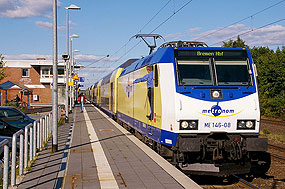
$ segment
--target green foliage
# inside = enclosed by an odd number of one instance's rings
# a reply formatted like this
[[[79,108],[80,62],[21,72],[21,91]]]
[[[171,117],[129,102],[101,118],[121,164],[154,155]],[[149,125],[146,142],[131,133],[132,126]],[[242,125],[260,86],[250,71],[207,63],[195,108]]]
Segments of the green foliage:
[[[230,40],[227,42],[223,42],[223,47],[244,47],[249,48],[249,46],[245,44],[245,41],[243,40],[238,36],[236,41]]]
[[[281,51],[279,48],[275,52],[266,47],[255,48],[251,49],[252,56],[257,68],[259,76],[258,77],[258,82],[261,110],[261,114],[268,117],[278,118],[285,119],[285,49],[283,46]]]
[[[285,45],[281,48],[283,49],[277,48],[276,51],[272,50],[267,47],[255,47],[250,49],[253,60],[257,67],[258,73],[258,85],[260,101],[261,115],[269,117],[278,118],[285,120]],[[238,36],[236,41],[231,40],[227,42],[223,42],[225,47],[245,47],[249,48],[242,39]]]
[[[3,57],[1,53],[0,56],[0,81],[4,78],[8,76],[5,74],[5,68],[3,68],[4,60],[4,55]]]
[[[271,133],[271,131],[265,128],[262,130],[262,131],[264,135],[272,134]]]

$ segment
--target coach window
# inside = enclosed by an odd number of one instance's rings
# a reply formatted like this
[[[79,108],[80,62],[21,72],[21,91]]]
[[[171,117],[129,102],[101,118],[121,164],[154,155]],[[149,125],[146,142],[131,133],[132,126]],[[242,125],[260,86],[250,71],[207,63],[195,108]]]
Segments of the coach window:
[[[155,81],[154,79],[155,83],[154,81],[155,87],[158,87],[158,68],[157,63],[154,67],[154,75]]]
[[[29,69],[27,68],[23,68],[22,71],[22,77],[29,77]]]

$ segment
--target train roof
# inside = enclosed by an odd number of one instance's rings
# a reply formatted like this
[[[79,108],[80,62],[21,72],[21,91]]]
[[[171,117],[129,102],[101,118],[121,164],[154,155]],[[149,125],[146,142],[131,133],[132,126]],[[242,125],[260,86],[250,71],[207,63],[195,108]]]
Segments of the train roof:
[[[174,50],[231,50],[235,51],[242,50],[249,50],[246,48],[241,48],[221,47],[161,47],[155,52],[143,58],[133,62],[130,65],[126,66],[121,75],[124,75],[138,69],[148,65],[151,65],[157,63],[165,63],[174,62]]]
[[[122,75],[128,74],[129,73],[135,70],[139,69],[148,65],[151,65],[157,63],[164,63],[175,62],[174,55],[174,50],[235,50],[233,51],[242,50],[248,50],[245,48],[240,48],[220,47],[184,47],[186,46],[180,47],[175,47],[171,42],[172,46],[161,46],[158,50],[151,54],[141,59],[130,59],[125,62],[115,69],[116,70],[120,69],[118,68],[122,68],[124,69],[121,74]],[[105,84],[109,82],[112,75],[113,71],[111,73],[106,76],[101,80],[102,84]],[[94,84],[96,86],[101,84],[100,81],[99,81]]]

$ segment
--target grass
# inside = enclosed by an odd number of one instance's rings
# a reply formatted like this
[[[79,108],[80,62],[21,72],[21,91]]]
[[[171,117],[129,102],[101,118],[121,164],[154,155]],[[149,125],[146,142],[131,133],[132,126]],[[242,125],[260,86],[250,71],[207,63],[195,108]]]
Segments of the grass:
[[[277,134],[271,134],[273,133],[269,130],[265,128],[260,132],[261,137],[262,136],[264,136],[268,138],[269,139],[283,143],[285,143],[285,133]]]

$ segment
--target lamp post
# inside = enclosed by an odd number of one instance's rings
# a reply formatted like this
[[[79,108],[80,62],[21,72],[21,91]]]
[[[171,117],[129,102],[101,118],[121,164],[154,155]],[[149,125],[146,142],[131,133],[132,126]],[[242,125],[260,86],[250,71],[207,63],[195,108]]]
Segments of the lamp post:
[[[58,84],[57,69],[58,54],[57,41],[57,0],[54,0],[53,3],[53,78],[52,97],[52,152],[54,152],[58,151],[58,136],[57,138],[58,132],[58,95],[57,90],[58,92],[57,82]]]
[[[69,97],[68,92],[69,94],[68,89],[68,84],[69,78],[68,80],[69,74],[69,61],[66,61],[66,81],[65,98],[65,121],[68,122],[68,116],[69,112],[68,111],[69,107],[68,109],[69,105],[68,107],[69,104],[68,99],[69,101],[68,95]],[[67,39],[66,44],[67,42],[67,48],[66,52],[68,56],[69,54],[69,9],[72,10],[80,10],[81,8],[77,6],[72,4],[72,5],[68,6],[70,7],[65,7],[66,11],[66,30],[67,34],[66,35]]]
[[[75,62],[74,53],[79,52],[81,51],[75,49],[75,50],[72,51],[72,62],[71,66],[72,72],[72,78],[74,74],[74,70]],[[72,91],[72,102],[71,100],[72,104],[72,106],[73,108],[75,103],[73,102],[77,99],[74,99],[75,95],[74,97],[75,91],[75,87],[73,82]]]
[[[73,64],[73,60],[72,45],[72,39],[75,38],[79,38],[79,35],[74,34],[70,36],[70,58],[69,71],[70,69],[69,74],[69,82],[73,81],[72,80]],[[69,107],[69,112],[72,112],[73,101],[72,92],[73,92],[72,89],[74,87],[70,86],[69,91],[69,100],[70,104]]]

